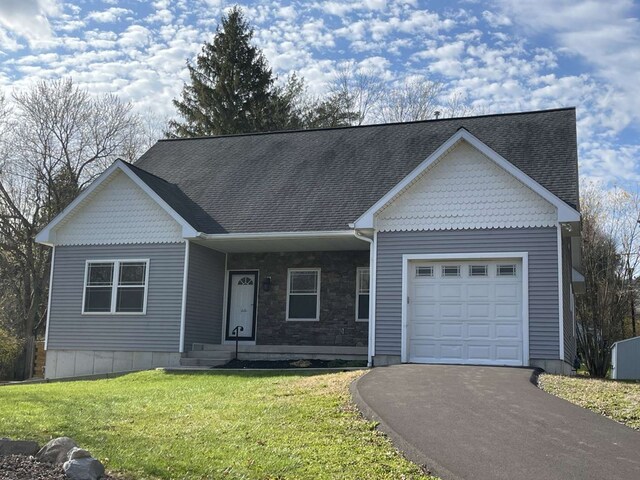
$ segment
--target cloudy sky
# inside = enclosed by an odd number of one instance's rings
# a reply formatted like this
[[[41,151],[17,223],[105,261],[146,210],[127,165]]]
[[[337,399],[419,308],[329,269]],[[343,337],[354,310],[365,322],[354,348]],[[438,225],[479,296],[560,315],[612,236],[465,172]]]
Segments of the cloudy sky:
[[[282,78],[294,71],[305,78],[313,92],[321,94],[341,63],[351,61],[393,83],[408,77],[422,77],[445,82],[449,93],[461,94],[478,112],[495,113],[574,106],[578,109],[581,174],[587,177],[634,188],[640,180],[640,4],[629,0],[468,0],[464,1],[376,0],[324,0],[237,2],[218,0],[0,0],[0,88],[8,94],[39,79],[69,76],[95,93],[112,92],[133,103],[137,110],[163,116],[172,115],[171,99],[177,97],[186,78],[185,61],[198,53],[204,40],[210,40],[221,15],[231,4],[241,4],[255,29],[255,42],[262,48],[275,72]]]

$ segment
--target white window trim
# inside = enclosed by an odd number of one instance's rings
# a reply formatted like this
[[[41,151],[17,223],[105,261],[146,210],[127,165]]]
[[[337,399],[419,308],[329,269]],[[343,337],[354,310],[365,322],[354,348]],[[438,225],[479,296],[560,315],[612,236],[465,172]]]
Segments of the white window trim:
[[[402,259],[402,295],[401,326],[401,362],[405,363],[408,362],[408,339],[409,331],[408,324],[409,310],[407,301],[409,289],[409,278],[408,274],[410,262],[424,260],[435,261],[439,261],[493,259],[520,259],[522,264],[522,313],[523,329],[522,333],[523,349],[523,366],[528,366],[530,361],[529,354],[529,293],[528,270],[528,252],[478,252],[480,253],[456,254],[403,254]]]
[[[367,294],[370,299],[371,291],[371,272],[369,267],[357,267],[356,272],[356,290],[355,313],[355,318],[356,322],[362,322],[366,323],[369,322],[370,314],[369,312],[369,318],[363,319],[359,319],[359,296],[364,294],[360,294],[360,271],[369,271],[369,290]]]
[[[149,259],[125,258],[127,259],[89,259],[85,261],[85,269],[83,285],[83,293],[81,314],[84,316],[137,316],[146,315],[149,285]],[[145,272],[144,297],[143,302],[143,308],[142,312],[117,312],[116,307],[120,265],[122,263],[136,263],[146,263]],[[111,288],[112,288],[111,299],[111,310],[108,312],[85,312],[86,293],[89,265],[93,263],[114,263],[114,269]]]
[[[321,284],[321,268],[289,268],[287,271],[287,286],[286,309],[286,321],[291,322],[310,322],[319,321],[320,317],[320,306]],[[290,295],[297,295],[290,292],[291,280],[291,272],[317,272],[317,291],[316,295],[317,299],[316,308],[316,317],[314,318],[303,319],[299,318],[289,318],[289,303]]]

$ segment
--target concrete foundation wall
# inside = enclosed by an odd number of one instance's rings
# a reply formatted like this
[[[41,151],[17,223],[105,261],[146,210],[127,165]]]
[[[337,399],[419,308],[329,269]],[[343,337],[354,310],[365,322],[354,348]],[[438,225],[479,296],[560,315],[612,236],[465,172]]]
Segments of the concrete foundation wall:
[[[145,351],[141,352],[123,351],[89,351],[67,350],[49,350],[47,352],[45,371],[45,378],[50,379],[110,373],[144,370],[159,367],[172,367],[180,365],[181,354],[168,352],[153,352]]]
[[[546,373],[562,375],[574,375],[575,373],[571,364],[561,360],[539,359],[530,359],[530,366],[535,367],[542,368]]]

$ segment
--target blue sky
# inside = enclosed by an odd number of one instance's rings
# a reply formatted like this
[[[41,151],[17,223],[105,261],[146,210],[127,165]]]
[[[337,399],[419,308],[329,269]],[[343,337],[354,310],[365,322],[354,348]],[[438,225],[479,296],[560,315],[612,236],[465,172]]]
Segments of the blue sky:
[[[572,106],[577,106],[581,174],[588,179],[595,179],[635,189],[640,181],[640,4],[628,0],[475,0],[457,1],[379,0],[340,1],[336,0],[235,2],[219,0],[72,0],[1,0],[0,5],[0,87],[7,95],[40,79],[72,76],[77,83],[95,93],[112,92],[133,103],[138,111],[164,117],[174,114],[170,99],[177,97],[186,78],[185,61],[198,53],[204,40],[210,39],[221,15],[231,4],[241,4],[255,29],[255,41],[264,51],[275,72],[281,77],[295,71],[306,79],[312,92],[321,95],[343,62],[351,62],[391,83],[410,78],[427,78],[444,82],[447,88],[443,96],[461,94],[478,112],[495,113]]]

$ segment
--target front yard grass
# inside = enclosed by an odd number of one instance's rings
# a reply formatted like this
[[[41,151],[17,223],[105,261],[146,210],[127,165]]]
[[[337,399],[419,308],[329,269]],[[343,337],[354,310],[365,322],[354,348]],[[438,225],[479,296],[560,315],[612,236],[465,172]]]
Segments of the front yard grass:
[[[56,436],[70,436],[100,459],[109,470],[134,479],[219,479],[430,479],[394,449],[389,440],[375,429],[375,424],[363,420],[350,402],[348,385],[363,372],[346,372],[316,375],[294,372],[228,372],[168,373],[161,371],[147,371],[111,379],[0,387],[0,436],[21,439],[33,439],[43,443]]]
[[[544,390],[580,406],[601,414],[635,429],[640,430],[640,382],[630,382],[606,380],[579,376],[572,377],[544,374],[539,377],[539,385]]]

